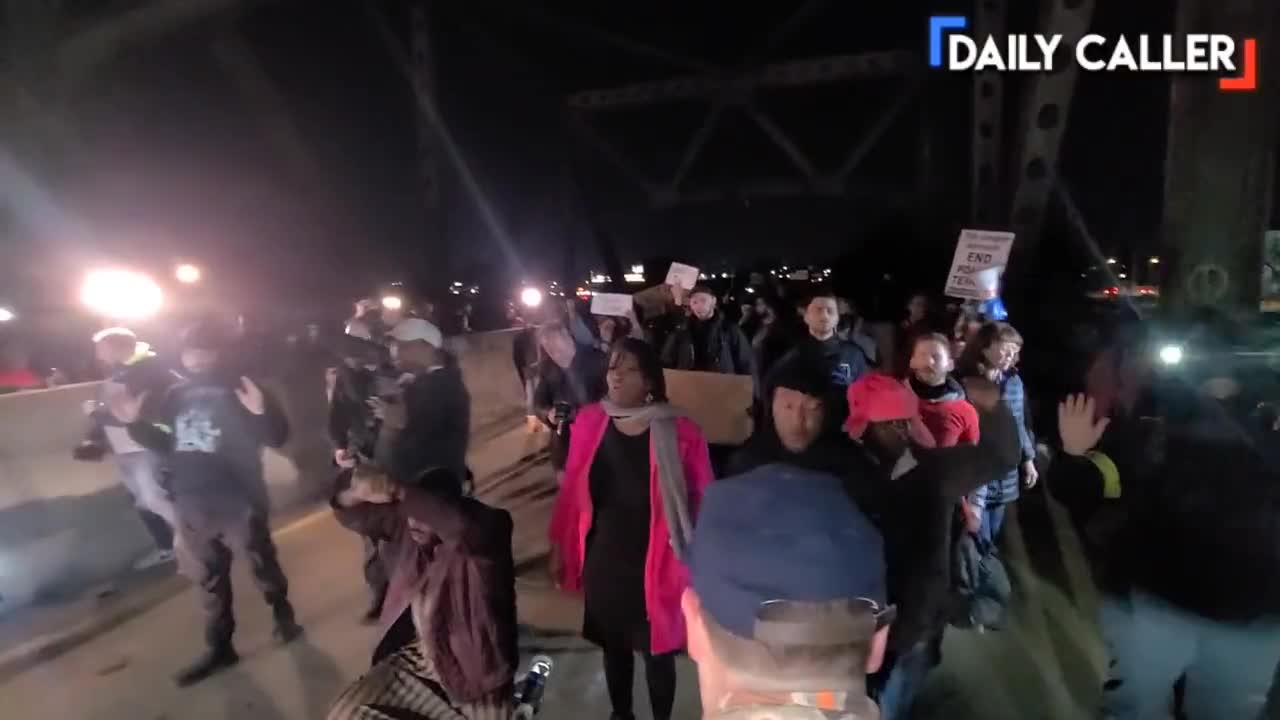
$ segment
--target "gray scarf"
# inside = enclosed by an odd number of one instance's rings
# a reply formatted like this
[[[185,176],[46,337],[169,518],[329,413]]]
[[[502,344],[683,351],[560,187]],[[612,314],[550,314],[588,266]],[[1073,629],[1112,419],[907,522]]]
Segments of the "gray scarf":
[[[649,426],[652,445],[657,464],[659,485],[665,518],[669,529],[670,543],[677,557],[683,561],[687,547],[692,537],[693,525],[689,508],[687,486],[679,451],[675,421],[683,415],[670,404],[658,403],[632,409],[621,408],[606,399],[602,404],[610,419],[646,421]]]

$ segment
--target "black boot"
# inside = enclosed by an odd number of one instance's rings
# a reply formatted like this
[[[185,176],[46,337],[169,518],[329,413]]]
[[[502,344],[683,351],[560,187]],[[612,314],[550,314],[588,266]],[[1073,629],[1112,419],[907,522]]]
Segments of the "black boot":
[[[278,643],[282,645],[293,641],[303,634],[303,628],[296,622],[292,606],[286,600],[272,610],[275,617],[275,627],[272,635]]]
[[[174,676],[174,682],[180,687],[186,687],[196,684],[220,671],[238,664],[239,657],[231,644],[227,643],[209,648],[200,658]]]

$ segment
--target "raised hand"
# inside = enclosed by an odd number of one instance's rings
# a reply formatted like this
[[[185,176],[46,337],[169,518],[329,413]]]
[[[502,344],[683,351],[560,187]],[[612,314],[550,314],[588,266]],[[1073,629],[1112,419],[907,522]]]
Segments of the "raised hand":
[[[1095,420],[1096,404],[1093,398],[1083,394],[1076,394],[1069,396],[1059,403],[1058,412],[1059,432],[1064,452],[1070,455],[1081,456],[1093,449],[1098,444],[1110,421],[1109,417]]]
[[[240,387],[235,389],[235,393],[240,402],[248,412],[254,415],[262,415],[265,411],[265,400],[261,389],[252,381],[248,378],[243,376],[240,379]]]
[[[136,396],[130,395],[123,384],[108,382],[106,390],[106,405],[114,417],[121,423],[128,424],[135,422],[140,418],[142,407],[149,392],[145,391]]]

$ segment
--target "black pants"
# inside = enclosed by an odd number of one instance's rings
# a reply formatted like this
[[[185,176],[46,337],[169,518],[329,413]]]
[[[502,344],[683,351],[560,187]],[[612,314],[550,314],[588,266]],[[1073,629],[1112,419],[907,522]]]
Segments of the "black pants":
[[[205,640],[212,648],[229,645],[235,629],[231,575],[232,546],[242,553],[250,563],[254,580],[273,612],[277,624],[293,623],[294,611],[288,600],[288,583],[279,562],[268,524],[265,510],[247,506],[237,508],[215,507],[180,500],[177,504],[178,522],[176,547],[181,571],[196,584],[205,616]]]
[[[381,607],[387,592],[389,581],[388,573],[380,552],[380,544],[362,535],[364,554],[363,575],[370,590],[372,605]]]
[[[142,523],[158,549],[163,550],[173,550],[173,532],[168,523],[160,516],[148,510],[139,508],[138,512]]]
[[[630,718],[633,708],[633,693],[635,652],[628,646],[603,646],[605,679],[614,714]],[[675,652],[655,656],[648,653],[642,653],[653,718],[657,720],[670,720],[674,705],[676,684]]]

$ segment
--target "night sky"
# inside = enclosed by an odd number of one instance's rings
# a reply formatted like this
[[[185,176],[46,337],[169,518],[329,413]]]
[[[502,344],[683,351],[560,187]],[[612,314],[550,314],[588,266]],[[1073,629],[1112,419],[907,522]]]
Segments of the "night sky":
[[[723,66],[878,50],[924,51],[926,16],[940,10],[965,12],[967,3],[826,3],[772,49],[765,41],[802,3],[647,3],[623,10],[619,2],[437,2],[433,20],[439,104],[459,150],[468,160],[513,244],[495,237],[441,153],[444,216],[429,222],[422,203],[413,96],[407,80],[364,2],[258,2],[131,41],[66,97],[61,116],[70,132],[49,161],[15,134],[8,148],[60,211],[56,223],[30,226],[31,208],[12,213],[0,236],[4,253],[2,292],[16,294],[40,285],[48,298],[66,297],[84,265],[107,260],[141,263],[163,273],[178,258],[205,264],[215,290],[244,302],[341,303],[383,281],[442,282],[453,277],[572,278],[601,265],[591,221],[613,238],[623,262],[665,256],[706,264],[773,258],[794,263],[860,252],[930,282],[918,258],[945,266],[965,209],[969,76],[930,76],[928,110],[915,106],[899,120],[854,175],[859,184],[911,194],[918,184],[921,120],[936,132],[932,185],[941,191],[922,223],[919,212],[871,197],[734,200],[654,211],[645,196],[566,123],[566,97],[574,92],[688,74],[679,64],[641,56],[582,28],[592,27]],[[1060,163],[1097,240],[1109,253],[1147,246],[1158,231],[1167,80],[1158,76],[1087,75],[1079,86]],[[900,79],[880,79],[761,95],[758,102],[820,167],[834,167],[900,87]],[[706,102],[689,102],[591,116],[603,133],[654,179],[671,174],[706,111]],[[798,177],[784,157],[740,111],[730,109],[688,177],[690,188],[713,188],[737,177]],[[1159,32],[1172,26],[1164,0],[1126,11],[1120,3],[1099,3],[1095,32]],[[1085,256],[1052,214],[1046,237],[1051,262],[1075,263]],[[403,2],[378,3],[383,21],[406,43],[409,25]]]

